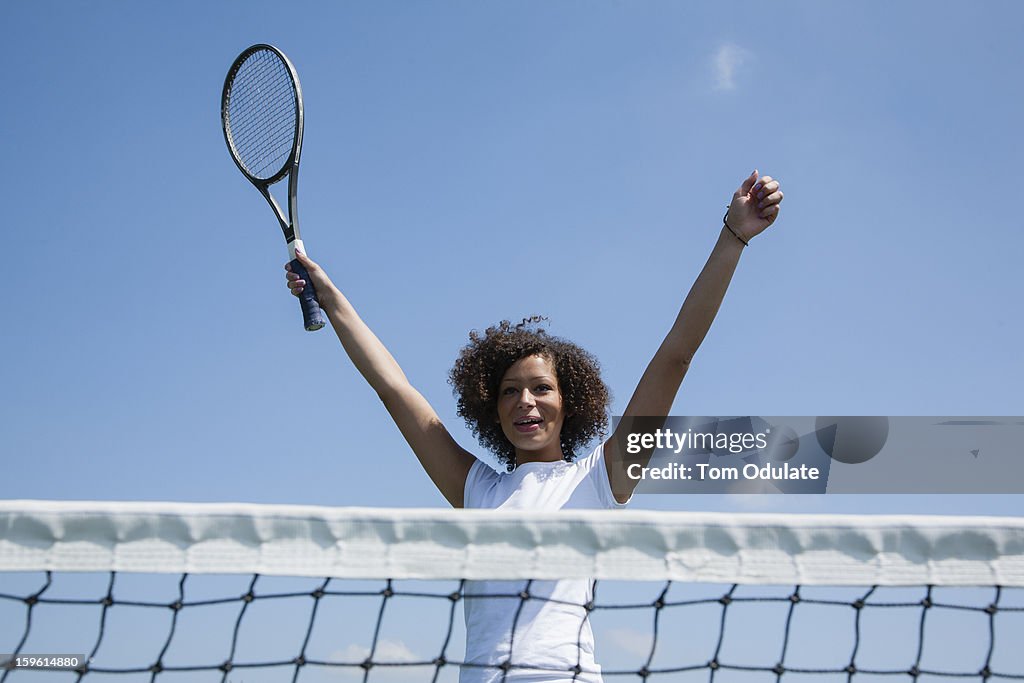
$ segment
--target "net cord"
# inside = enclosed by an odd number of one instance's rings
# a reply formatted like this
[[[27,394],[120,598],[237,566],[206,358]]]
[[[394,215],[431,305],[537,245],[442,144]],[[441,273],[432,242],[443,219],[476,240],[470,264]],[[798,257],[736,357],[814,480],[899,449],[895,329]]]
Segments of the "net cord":
[[[735,584],[1024,586],[1024,518],[997,517],[735,514],[646,511],[561,511],[556,513],[469,510],[338,508],[280,505],[43,501],[0,501],[0,571],[106,571],[172,573],[221,573],[352,578],[437,579],[541,579],[578,578],[681,581]]]

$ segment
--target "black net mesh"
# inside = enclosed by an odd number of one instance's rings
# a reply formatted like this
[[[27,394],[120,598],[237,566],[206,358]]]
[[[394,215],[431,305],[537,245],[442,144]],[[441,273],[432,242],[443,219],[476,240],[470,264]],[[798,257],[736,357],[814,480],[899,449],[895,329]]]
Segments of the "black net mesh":
[[[249,576],[44,573],[0,573],[0,653],[75,653],[86,659],[77,669],[58,671],[23,667],[0,670],[0,681],[210,681],[252,683],[267,681],[457,681],[465,648],[462,602],[483,597],[466,594],[467,581],[351,580]],[[853,681],[1024,680],[1024,588],[751,586],[660,582],[599,581],[594,583],[594,602],[578,606],[580,616],[592,624],[604,680],[746,682]],[[511,658],[488,667],[498,681],[513,681],[531,662],[516,661],[514,641]],[[530,581],[509,582],[508,599],[520,601],[516,618],[531,601],[541,600]],[[572,681],[586,678],[576,667],[551,672],[550,681]]]

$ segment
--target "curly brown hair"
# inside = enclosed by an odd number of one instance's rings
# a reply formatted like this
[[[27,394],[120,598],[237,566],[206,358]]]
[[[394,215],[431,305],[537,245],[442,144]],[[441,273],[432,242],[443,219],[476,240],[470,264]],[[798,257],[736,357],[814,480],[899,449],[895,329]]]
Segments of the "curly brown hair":
[[[573,461],[578,449],[605,432],[608,422],[607,413],[611,400],[610,392],[600,376],[600,366],[595,357],[572,342],[551,335],[536,326],[547,319],[535,315],[515,325],[505,320],[481,333],[470,331],[470,343],[462,349],[448,378],[457,399],[457,410],[481,445],[494,453],[510,472],[516,468],[515,450],[497,422],[499,385],[507,370],[520,359],[538,355],[548,360],[554,368],[563,402],[565,418],[560,438],[565,461]]]

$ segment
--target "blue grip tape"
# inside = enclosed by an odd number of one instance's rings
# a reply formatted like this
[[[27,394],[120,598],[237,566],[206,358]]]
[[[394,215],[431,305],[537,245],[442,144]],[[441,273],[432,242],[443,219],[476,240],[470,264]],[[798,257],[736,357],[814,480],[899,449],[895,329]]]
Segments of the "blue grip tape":
[[[297,258],[290,262],[290,269],[306,282],[302,292],[299,296],[306,331],[316,331],[325,326],[326,320],[317,300],[315,289],[306,269]]]

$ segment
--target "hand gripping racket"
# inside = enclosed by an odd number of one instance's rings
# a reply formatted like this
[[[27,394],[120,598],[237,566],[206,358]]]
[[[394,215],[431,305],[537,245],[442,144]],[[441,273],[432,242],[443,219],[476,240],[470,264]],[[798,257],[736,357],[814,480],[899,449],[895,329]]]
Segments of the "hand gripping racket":
[[[272,208],[284,233],[291,259],[290,268],[307,283],[300,297],[305,329],[309,331],[318,330],[326,324],[308,273],[295,256],[296,248],[303,249],[297,218],[297,180],[303,132],[303,105],[300,85],[294,67],[281,51],[270,45],[256,44],[243,51],[231,66],[224,83],[221,107],[223,133],[232,158],[242,173],[261,192]],[[281,180],[288,175],[288,219],[269,190],[270,186]]]

